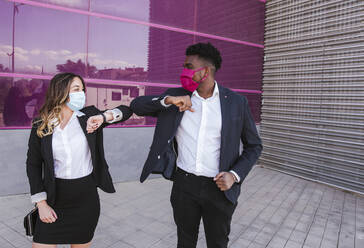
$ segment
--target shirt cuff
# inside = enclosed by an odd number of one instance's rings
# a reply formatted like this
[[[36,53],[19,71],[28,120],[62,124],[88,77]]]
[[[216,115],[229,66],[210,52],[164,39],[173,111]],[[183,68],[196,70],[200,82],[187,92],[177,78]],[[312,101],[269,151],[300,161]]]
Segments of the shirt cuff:
[[[43,200],[47,200],[47,193],[45,192],[39,192],[41,193],[37,193],[33,195],[31,195],[31,201],[32,203],[36,203],[41,201]]]
[[[240,177],[239,176],[235,171],[231,170],[229,171],[236,177],[237,181],[237,183],[240,183]]]
[[[161,105],[167,108],[168,107],[172,105],[173,104],[165,104],[165,99],[170,96],[166,96],[161,100],[160,101]]]
[[[123,115],[122,111],[117,108],[115,108],[111,110],[107,110],[106,112],[111,113],[113,116],[113,120],[109,121],[107,121],[107,123],[111,123],[109,124],[120,121],[122,119]]]

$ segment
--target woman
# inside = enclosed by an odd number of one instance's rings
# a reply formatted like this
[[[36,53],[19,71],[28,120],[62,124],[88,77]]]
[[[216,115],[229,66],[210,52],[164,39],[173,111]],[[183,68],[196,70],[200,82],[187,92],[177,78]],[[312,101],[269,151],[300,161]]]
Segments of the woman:
[[[115,192],[112,181],[104,155],[102,127],[108,124],[127,120],[132,113],[129,107],[122,105],[112,110],[102,112],[93,106],[85,107],[85,83],[80,76],[70,73],[61,73],[53,77],[47,91],[45,102],[40,111],[40,116],[33,124],[30,136],[26,163],[31,192],[31,198],[38,208],[39,218],[36,223],[32,248],[54,247],[58,244],[71,244],[71,248],[86,248],[90,246],[98,220],[100,212],[99,197],[97,191],[97,187],[108,193]]]

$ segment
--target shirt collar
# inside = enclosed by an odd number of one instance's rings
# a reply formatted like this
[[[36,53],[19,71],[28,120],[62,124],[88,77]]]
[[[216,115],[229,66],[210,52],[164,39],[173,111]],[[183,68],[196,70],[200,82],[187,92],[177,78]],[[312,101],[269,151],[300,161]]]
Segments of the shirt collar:
[[[75,117],[80,117],[86,115],[82,112],[80,111],[74,111],[70,119],[71,120],[77,118]]]
[[[80,117],[85,115],[86,114],[80,111],[74,111],[69,121],[69,122],[73,119],[77,117]],[[56,125],[54,130],[57,131],[59,131],[60,127],[60,125]],[[58,120],[55,119],[51,120],[52,124],[54,124],[54,125],[58,122],[56,121]]]
[[[215,80],[215,88],[214,89],[213,96],[219,95],[219,88],[217,83]]]
[[[80,111],[74,111],[73,115],[77,116],[78,117],[84,116],[86,114]]]

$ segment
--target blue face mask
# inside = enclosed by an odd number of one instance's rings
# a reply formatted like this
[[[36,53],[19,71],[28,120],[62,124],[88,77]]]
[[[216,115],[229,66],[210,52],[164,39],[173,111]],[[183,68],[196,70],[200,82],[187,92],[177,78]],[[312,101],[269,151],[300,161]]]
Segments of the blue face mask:
[[[86,99],[84,91],[79,91],[81,92],[74,92],[69,94],[69,102],[67,102],[67,106],[72,110],[74,111],[78,111],[84,107]]]

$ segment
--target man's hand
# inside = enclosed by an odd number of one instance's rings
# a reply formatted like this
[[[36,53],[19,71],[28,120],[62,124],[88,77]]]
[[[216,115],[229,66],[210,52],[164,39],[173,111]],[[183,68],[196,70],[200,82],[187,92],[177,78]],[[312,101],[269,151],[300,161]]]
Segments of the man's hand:
[[[100,113],[100,115],[97,115],[89,117],[87,121],[87,127],[86,129],[88,133],[92,133],[100,127],[104,121],[103,117]]]
[[[235,178],[233,174],[230,172],[221,172],[215,176],[214,180],[216,183],[218,187],[221,191],[225,191],[230,189],[235,182]]]
[[[49,206],[45,200],[38,202],[37,205],[39,216],[40,220],[45,223],[52,223],[56,221],[58,217],[57,216],[54,210]]]
[[[192,104],[191,99],[189,95],[184,95],[186,96],[169,96],[165,98],[165,104],[172,104],[177,106],[178,108],[179,106],[179,111],[182,112],[188,110],[192,112],[194,112],[194,109],[192,109]]]

